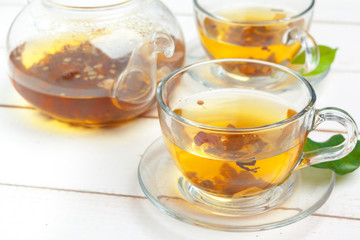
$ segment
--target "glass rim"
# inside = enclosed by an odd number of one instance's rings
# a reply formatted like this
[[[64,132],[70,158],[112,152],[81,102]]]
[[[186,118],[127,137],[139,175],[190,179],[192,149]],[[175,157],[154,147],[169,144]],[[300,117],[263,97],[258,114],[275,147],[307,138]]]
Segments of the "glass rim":
[[[93,11],[102,10],[113,9],[122,6],[127,5],[133,2],[135,1],[133,0],[119,0],[113,3],[109,3],[107,4],[105,3],[94,6],[77,6],[76,4],[70,5],[71,4],[62,3],[56,0],[43,0],[43,1],[45,5],[59,8],[64,9],[70,10],[87,11]]]
[[[284,66],[260,60],[249,59],[233,58],[227,59],[220,59],[210,60],[194,63],[183,67],[176,70],[171,73],[161,81],[157,88],[156,95],[157,102],[160,107],[169,117],[187,125],[201,129],[209,131],[218,132],[234,133],[241,132],[253,132],[271,129],[277,127],[282,126],[295,121],[307,113],[314,106],[316,99],[316,95],[314,90],[310,83],[302,76],[297,72],[291,69]],[[223,63],[226,62],[244,62],[255,63],[270,66],[281,70],[291,75],[302,82],[306,87],[310,95],[310,99],[304,108],[291,117],[271,124],[256,127],[246,128],[238,128],[218,127],[200,123],[185,118],[180,116],[170,109],[164,101],[163,96],[163,89],[166,84],[176,76],[180,74],[184,73],[193,68],[205,65],[217,63]]]
[[[231,22],[237,24],[267,24],[283,22],[288,22],[296,20],[300,18],[304,15],[312,10],[315,4],[315,0],[311,0],[310,4],[306,9],[299,13],[292,16],[280,19],[275,20],[257,21],[246,21],[236,20],[229,18],[224,17],[213,13],[206,10],[197,2],[200,0],[193,0],[195,10],[197,10],[217,20],[222,21]]]

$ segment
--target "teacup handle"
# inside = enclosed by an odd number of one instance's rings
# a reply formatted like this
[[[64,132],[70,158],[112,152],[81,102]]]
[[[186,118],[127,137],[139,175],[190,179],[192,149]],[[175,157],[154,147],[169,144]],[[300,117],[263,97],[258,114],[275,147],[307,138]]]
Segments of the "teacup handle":
[[[315,150],[308,152],[303,153],[302,160],[300,164],[296,169],[296,170],[312,165],[324,162],[333,161],[342,158],[351,153],[356,145],[358,137],[358,130],[357,126],[355,122],[350,115],[343,110],[336,108],[330,107],[317,110],[314,123],[313,130],[322,123],[326,121],[331,122],[336,122],[344,126],[344,127],[347,132],[345,137],[345,141],[340,144],[336,146],[328,147]]]
[[[301,44],[304,50],[305,56],[305,61],[304,65],[300,68],[299,72],[302,73],[307,73],[311,72],[316,69],[319,63],[320,59],[320,52],[317,44],[314,39],[310,34],[303,30],[295,29],[293,29],[289,34],[289,39],[287,40],[295,41],[299,41]]]

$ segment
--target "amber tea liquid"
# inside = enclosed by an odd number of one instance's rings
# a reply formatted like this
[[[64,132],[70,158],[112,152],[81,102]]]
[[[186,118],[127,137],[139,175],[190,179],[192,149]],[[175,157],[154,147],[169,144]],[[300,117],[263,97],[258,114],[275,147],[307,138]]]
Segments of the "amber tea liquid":
[[[237,197],[252,196],[283,182],[296,164],[302,151],[302,143],[296,138],[288,149],[280,149],[276,139],[280,140],[282,135],[291,134],[292,129],[281,128],[277,131],[263,132],[228,132],[219,134],[201,129],[195,129],[191,127],[173,125],[172,133],[177,136],[170,135],[163,129],[166,145],[172,157],[183,174],[195,187],[222,197]],[[249,91],[227,91],[217,91],[196,95],[183,101],[174,107],[174,112],[189,120],[211,126],[227,128],[252,128],[275,123],[293,116],[296,112],[276,98],[270,95]]]
[[[111,96],[113,86],[128,64],[130,52],[122,56],[114,58],[92,43],[87,36],[79,36],[75,38],[68,36],[60,36],[52,40],[46,39],[23,43],[17,47],[10,53],[9,60],[10,77],[15,88],[27,101],[47,114],[57,119],[76,124],[91,126],[114,123],[132,118],[144,112],[151,106],[152,102],[144,104],[130,103]],[[153,80],[150,76],[143,74],[133,74],[128,82],[122,88],[120,94],[123,98],[136,96],[147,89]],[[168,73],[182,66],[184,61],[184,47],[181,42],[175,40],[176,48],[174,57],[169,59],[162,54],[158,55],[158,78],[162,72]],[[144,61],[148,61],[148,56],[144,55]]]
[[[202,23],[198,22],[199,31],[202,44],[210,57],[215,59],[228,58],[234,58],[255,59],[268,61],[284,65],[288,65],[291,61],[298,53],[301,48],[300,42],[295,42],[289,45],[283,44],[283,35],[291,28],[295,26],[302,28],[304,23],[302,19],[291,22],[283,22],[261,23],[264,21],[270,21],[283,19],[294,15],[290,12],[280,9],[275,9],[263,7],[245,7],[237,9],[224,10],[214,13],[217,15],[226,19],[230,19],[233,21],[227,20],[222,20],[206,17]],[[243,67],[239,72],[248,72]],[[253,23],[239,23],[245,21],[250,21]],[[262,69],[264,75],[268,69]],[[234,66],[229,68],[234,72]]]

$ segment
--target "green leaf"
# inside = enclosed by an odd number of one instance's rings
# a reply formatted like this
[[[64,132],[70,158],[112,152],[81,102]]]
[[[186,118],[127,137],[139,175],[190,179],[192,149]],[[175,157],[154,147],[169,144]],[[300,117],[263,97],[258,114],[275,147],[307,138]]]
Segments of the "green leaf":
[[[305,76],[311,76],[319,74],[324,72],[328,70],[333,62],[335,58],[337,50],[339,50],[337,48],[333,49],[329,47],[323,45],[319,45],[320,55],[320,59],[319,64],[316,69],[309,73],[305,74],[302,75]],[[303,52],[295,58],[292,62],[292,64],[304,64],[305,62],[305,53]]]
[[[354,171],[360,167],[360,141],[358,141],[354,150],[350,154],[343,158],[338,160],[327,162],[312,165],[312,167],[328,169],[333,170],[336,174],[340,175],[344,175]],[[324,142],[316,142],[308,138],[305,144],[304,148],[304,152],[306,152],[321,148],[323,148],[337,145],[341,143],[345,140],[342,135],[338,134],[338,135],[333,136],[328,140]]]

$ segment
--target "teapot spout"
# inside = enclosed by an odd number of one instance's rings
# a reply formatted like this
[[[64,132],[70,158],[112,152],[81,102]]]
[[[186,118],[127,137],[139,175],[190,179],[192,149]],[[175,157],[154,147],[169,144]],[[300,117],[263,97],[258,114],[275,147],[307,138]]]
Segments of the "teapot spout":
[[[127,65],[125,69],[114,83],[111,96],[115,102],[116,106],[123,108],[124,104],[133,107],[143,108],[144,106],[152,103],[155,98],[156,89],[157,83],[156,79],[157,63],[157,54],[162,53],[168,58],[172,57],[175,50],[175,46],[173,38],[165,32],[158,32],[152,34],[148,37],[132,51]]]

